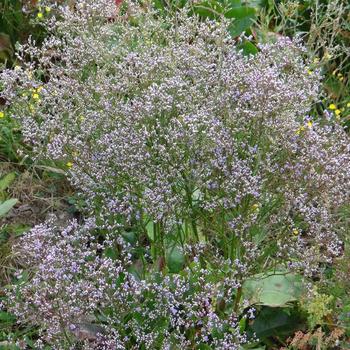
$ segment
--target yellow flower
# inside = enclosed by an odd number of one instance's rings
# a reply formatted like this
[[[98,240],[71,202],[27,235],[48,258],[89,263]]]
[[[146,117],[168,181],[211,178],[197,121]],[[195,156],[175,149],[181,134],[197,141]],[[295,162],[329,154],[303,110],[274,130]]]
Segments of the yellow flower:
[[[71,162],[67,162],[66,165],[69,169],[70,168],[73,166],[73,163]]]
[[[38,95],[40,94],[34,93],[32,96],[34,100],[39,100],[40,96]]]
[[[80,121],[84,121],[85,119],[85,117],[81,115],[80,114],[79,119]]]
[[[303,130],[304,132],[305,128],[306,127],[303,126],[299,127],[299,129],[297,129],[296,134],[299,135]]]
[[[339,77],[339,81],[343,81],[344,79],[344,77]]]
[[[311,128],[312,128],[313,123],[311,122],[313,121],[308,121],[307,124],[308,127]]]
[[[253,210],[257,210],[259,207],[259,205],[257,204],[253,204],[252,207]]]
[[[4,112],[0,111],[0,118],[4,118],[5,116]]]
[[[336,105],[334,104],[330,104],[328,108],[331,110],[333,110],[337,109]]]
[[[299,236],[299,230],[295,228],[294,230],[293,228],[293,235],[297,236],[298,234]]]
[[[336,116],[339,116],[341,114],[341,110],[337,109],[335,111]]]
[[[349,108],[350,108],[350,102],[348,102],[346,106]]]
[[[316,63],[319,63],[319,58],[317,57],[316,58],[315,57],[313,61],[316,65]]]
[[[313,71],[312,70],[308,70],[307,73],[310,75],[312,75]]]
[[[43,88],[43,86],[39,86],[36,90],[37,93],[40,93]]]
[[[51,12],[51,8],[47,6],[46,8],[45,6],[45,10],[48,14],[49,13]]]
[[[342,77],[343,76],[342,73],[338,73],[337,75],[338,77]]]
[[[29,110],[32,112],[33,112],[35,108],[34,107],[31,103],[29,106]]]
[[[38,18],[41,19],[43,18],[43,13],[39,12],[37,15]]]

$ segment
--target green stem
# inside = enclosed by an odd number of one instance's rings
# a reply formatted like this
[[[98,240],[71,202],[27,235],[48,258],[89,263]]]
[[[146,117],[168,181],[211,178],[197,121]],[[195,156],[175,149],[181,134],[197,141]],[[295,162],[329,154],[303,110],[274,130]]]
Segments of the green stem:
[[[234,312],[237,313],[238,311],[238,309],[241,297],[242,297],[242,288],[240,285],[237,290],[237,294],[235,299],[234,308]]]
[[[190,221],[195,238],[198,243],[199,241],[199,236],[196,221],[194,214],[194,211],[192,197],[192,193],[187,185],[186,185],[185,189],[188,202],[190,209]]]

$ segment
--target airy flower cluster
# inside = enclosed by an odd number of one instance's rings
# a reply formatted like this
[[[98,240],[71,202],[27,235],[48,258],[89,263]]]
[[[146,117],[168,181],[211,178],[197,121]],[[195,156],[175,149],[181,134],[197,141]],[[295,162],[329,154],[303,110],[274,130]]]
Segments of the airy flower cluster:
[[[244,259],[235,247],[253,242],[249,250],[263,251],[261,244],[277,242],[276,250],[289,244],[293,256],[299,252],[311,258],[319,249],[315,263],[339,252],[337,213],[340,207],[350,199],[349,138],[337,127],[322,121],[314,124],[306,115],[313,101],[317,100],[319,85],[318,71],[310,71],[303,46],[286,38],[280,38],[276,43],[261,45],[255,56],[244,56],[226,30],[226,22],[201,21],[198,17],[188,17],[185,9],[172,19],[163,19],[151,12],[146,13],[131,4],[125,14],[108,1],[77,1],[75,8],[62,7],[59,19],[52,18],[47,25],[53,34],[38,48],[32,42],[22,47],[18,55],[23,65],[14,71],[3,71],[3,94],[11,106],[14,117],[21,121],[24,135],[40,155],[65,163],[73,185],[83,194],[89,214],[97,216],[100,226],[110,229],[131,227],[143,235],[149,222],[160,223],[162,236],[174,232],[181,237],[185,226],[191,226],[191,239],[217,243],[219,235],[225,257]],[[301,232],[297,240],[291,241],[293,229]]]
[[[109,239],[73,224],[58,234],[51,226],[38,226],[22,240],[23,254],[36,269],[30,282],[21,286],[22,302],[13,300],[14,310],[20,319],[39,324],[45,342],[71,342],[76,326],[93,317],[103,329],[92,343],[104,339],[105,348],[130,349],[142,344],[147,348],[170,348],[173,343],[188,349],[194,344],[208,344],[217,349],[234,349],[246,339],[238,330],[235,312],[221,313],[213,307],[220,292],[230,310],[232,288],[238,288],[249,275],[281,264],[311,275],[341,252],[341,236],[346,226],[338,212],[350,201],[350,148],[348,135],[333,121],[323,117],[314,122],[308,115],[309,108],[317,99],[319,87],[319,71],[310,71],[305,50],[298,42],[281,37],[275,43],[260,45],[257,55],[245,56],[239,49],[241,45],[228,35],[225,22],[203,21],[196,17],[189,17],[185,9],[170,19],[139,9],[130,3],[128,8],[116,7],[109,1],[77,0],[74,8],[62,7],[58,19],[51,17],[46,24],[51,34],[39,48],[32,41],[21,47],[18,57],[22,65],[13,70],[6,70],[1,73],[2,93],[14,118],[21,122],[24,136],[40,157],[45,157],[64,165],[71,181],[86,203],[86,215],[94,218],[97,229],[109,233]],[[223,260],[235,262],[236,274],[219,288],[203,276],[210,270],[204,269],[193,276],[193,269],[185,269],[182,275],[158,279],[151,274],[139,280],[129,273],[122,257],[131,255],[130,260],[163,268],[172,248],[200,242],[212,247]],[[151,246],[150,259],[131,254],[121,239],[126,232],[133,235],[140,246]],[[116,260],[103,256],[107,247],[122,255]],[[241,304],[237,291],[235,303]]]
[[[81,227],[74,220],[64,229],[59,229],[51,221],[35,227],[20,240],[14,250],[22,257],[26,272],[32,275],[28,282],[24,276],[19,276],[19,282],[9,294],[9,310],[17,316],[20,323],[39,327],[39,338],[35,345],[38,350],[49,344],[54,349],[78,349],[81,345],[85,349],[138,349],[143,347],[149,349],[172,349],[174,345],[187,349],[200,344],[216,349],[238,349],[240,344],[248,343],[247,336],[239,330],[237,314],[233,309],[233,297],[239,285],[235,278],[239,270],[232,268],[232,264],[220,262],[222,272],[202,268],[198,262],[194,262],[180,275],[163,277],[157,274],[152,274],[141,281],[126,269],[131,264],[128,255],[123,253],[127,250],[126,243],[116,236],[99,243],[92,220]],[[107,253],[112,247],[121,252],[118,260],[110,258]],[[219,308],[225,299],[227,304],[225,313]],[[252,317],[250,310],[242,317],[247,318]]]

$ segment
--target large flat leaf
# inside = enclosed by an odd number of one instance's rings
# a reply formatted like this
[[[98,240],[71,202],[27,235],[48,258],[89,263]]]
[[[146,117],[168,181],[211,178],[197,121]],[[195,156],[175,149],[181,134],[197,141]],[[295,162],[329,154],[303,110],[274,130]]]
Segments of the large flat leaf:
[[[154,225],[153,221],[150,220],[147,224],[146,227],[146,231],[148,236],[151,241],[154,241],[155,237],[154,232]]]
[[[259,274],[245,281],[243,285],[243,294],[245,298],[249,300],[250,304],[254,304],[275,307],[281,307],[286,306],[290,303],[299,299],[303,291],[302,284],[302,277],[296,274],[279,272],[281,273],[276,272],[273,274]]]
[[[296,330],[302,328],[303,321],[298,315],[294,313],[290,314],[287,311],[280,308],[274,308],[264,307],[258,315],[252,324],[251,329],[256,335],[260,339],[269,337],[274,336],[286,336],[292,334]]]
[[[12,183],[15,180],[16,176],[15,172],[12,172],[5,175],[5,176],[0,179],[0,191],[3,191],[7,189]]]
[[[131,231],[125,231],[121,233],[122,237],[124,238],[126,242],[130,243],[131,245],[135,245],[137,241],[137,234],[136,236],[135,232]]]
[[[248,41],[246,41],[241,45],[238,47],[243,50],[243,54],[248,56],[249,55],[254,55],[258,53],[258,48],[252,43]]]
[[[252,7],[242,6],[240,7],[236,7],[232,8],[225,13],[225,16],[226,18],[243,19],[247,17],[251,17],[249,18],[255,17],[256,10]]]
[[[7,214],[13,207],[18,201],[17,199],[10,199],[0,204],[0,217],[1,217]]]
[[[178,273],[183,268],[185,261],[184,255],[180,249],[180,248],[175,246],[175,247],[169,249],[168,252],[166,259],[166,262],[170,272],[174,273]]]
[[[243,32],[250,28],[253,23],[253,19],[255,18],[256,11],[254,7],[240,6],[242,7],[238,7],[232,8],[225,13],[225,17],[233,20],[228,29],[231,35],[234,37],[238,36]]]
[[[241,0],[229,0],[229,6],[230,8],[234,8],[241,7],[242,3],[241,5]]]

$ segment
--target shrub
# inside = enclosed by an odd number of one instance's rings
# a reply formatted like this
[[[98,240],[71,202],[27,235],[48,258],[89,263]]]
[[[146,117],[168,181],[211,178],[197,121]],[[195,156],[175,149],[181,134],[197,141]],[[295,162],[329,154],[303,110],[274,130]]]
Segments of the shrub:
[[[116,9],[101,2],[90,4],[85,1],[77,4],[76,12],[63,7],[61,19],[48,23],[54,33],[39,49],[30,43],[22,47],[19,57],[33,56],[26,68],[3,72],[3,95],[10,99],[14,117],[21,121],[25,138],[32,143],[40,155],[64,162],[72,182],[86,199],[86,210],[97,216],[100,225],[107,229],[132,230],[140,239],[146,235],[150,222],[156,225],[151,235],[163,252],[166,244],[165,238],[175,240],[177,244],[204,240],[218,246],[226,258],[245,260],[255,245],[254,254],[265,256],[265,245],[272,246],[273,255],[284,245],[291,252],[310,256],[302,263],[338,252],[333,215],[349,198],[348,139],[341,129],[326,120],[314,124],[306,114],[318,92],[318,74],[303,62],[303,47],[285,38],[272,45],[261,45],[258,55],[245,57],[237,50],[234,42],[226,32],[225,23],[202,21],[180,12],[177,18],[164,20],[138,10],[128,20],[116,13]],[[300,233],[292,245],[291,240],[293,230]],[[316,239],[319,245],[313,246],[309,239]]]
[[[338,214],[350,199],[350,158],[348,137],[328,113],[314,122],[307,113],[318,97],[320,73],[308,62],[306,51],[300,43],[282,37],[274,44],[260,45],[257,55],[244,56],[226,30],[226,24],[187,16],[186,9],[166,19],[153,12],[140,9],[130,3],[117,8],[108,1],[85,1],[76,1],[76,8],[62,7],[57,10],[60,16],[46,21],[51,34],[38,48],[33,41],[21,47],[17,57],[24,64],[13,71],[5,70],[2,74],[2,95],[8,101],[10,113],[21,123],[24,137],[40,158],[54,159],[66,169],[70,180],[85,201],[85,215],[94,218],[99,234],[86,236],[85,229],[68,228],[60,239],[50,227],[37,227],[24,239],[25,255],[31,261],[32,244],[40,238],[38,247],[48,240],[48,248],[38,250],[32,265],[38,265],[30,283],[21,290],[25,300],[38,297],[37,315],[30,304],[27,312],[23,312],[23,321],[38,322],[46,341],[71,342],[67,322],[94,313],[100,315],[111,306],[112,314],[100,322],[113,337],[114,346],[157,348],[177,342],[183,346],[206,344],[215,348],[232,348],[241,341],[236,322],[237,310],[244,308],[241,301],[242,283],[252,274],[284,266],[312,276],[341,253],[341,238],[346,226]],[[235,305],[225,313],[208,315],[199,336],[194,323],[189,325],[181,317],[181,326],[176,323],[177,312],[169,312],[171,305],[179,305],[199,319],[197,300],[214,300],[206,294],[215,291],[215,286],[198,277],[195,288],[188,288],[187,280],[191,279],[193,256],[185,254],[186,246],[203,243],[208,249],[206,260],[201,261],[199,276],[206,273],[217,260],[232,267]],[[110,276],[125,267],[118,254],[129,249],[116,247],[114,240],[120,245],[123,237],[132,245],[132,263],[142,265],[140,280],[121,270],[126,277],[118,287]],[[51,324],[53,301],[67,300],[67,315],[63,318],[56,315]],[[154,270],[179,273],[153,284]],[[68,270],[80,255],[82,274]],[[49,277],[43,269],[49,262],[50,254],[55,254]],[[142,311],[132,322],[127,317],[131,309]],[[45,299],[46,288],[53,288],[58,292]],[[116,310],[126,310],[122,321],[115,317]],[[117,261],[100,257],[106,249]],[[149,285],[166,298],[160,299],[150,291]],[[81,312],[74,307],[83,295]],[[126,295],[122,293],[124,283],[131,284]],[[101,249],[91,243],[99,237]],[[85,262],[86,254],[93,256],[91,263]],[[213,327],[211,316],[221,325]],[[164,339],[160,336],[159,329],[166,330]],[[230,304],[230,297],[224,294],[226,303]],[[85,298],[84,289],[92,292]]]

